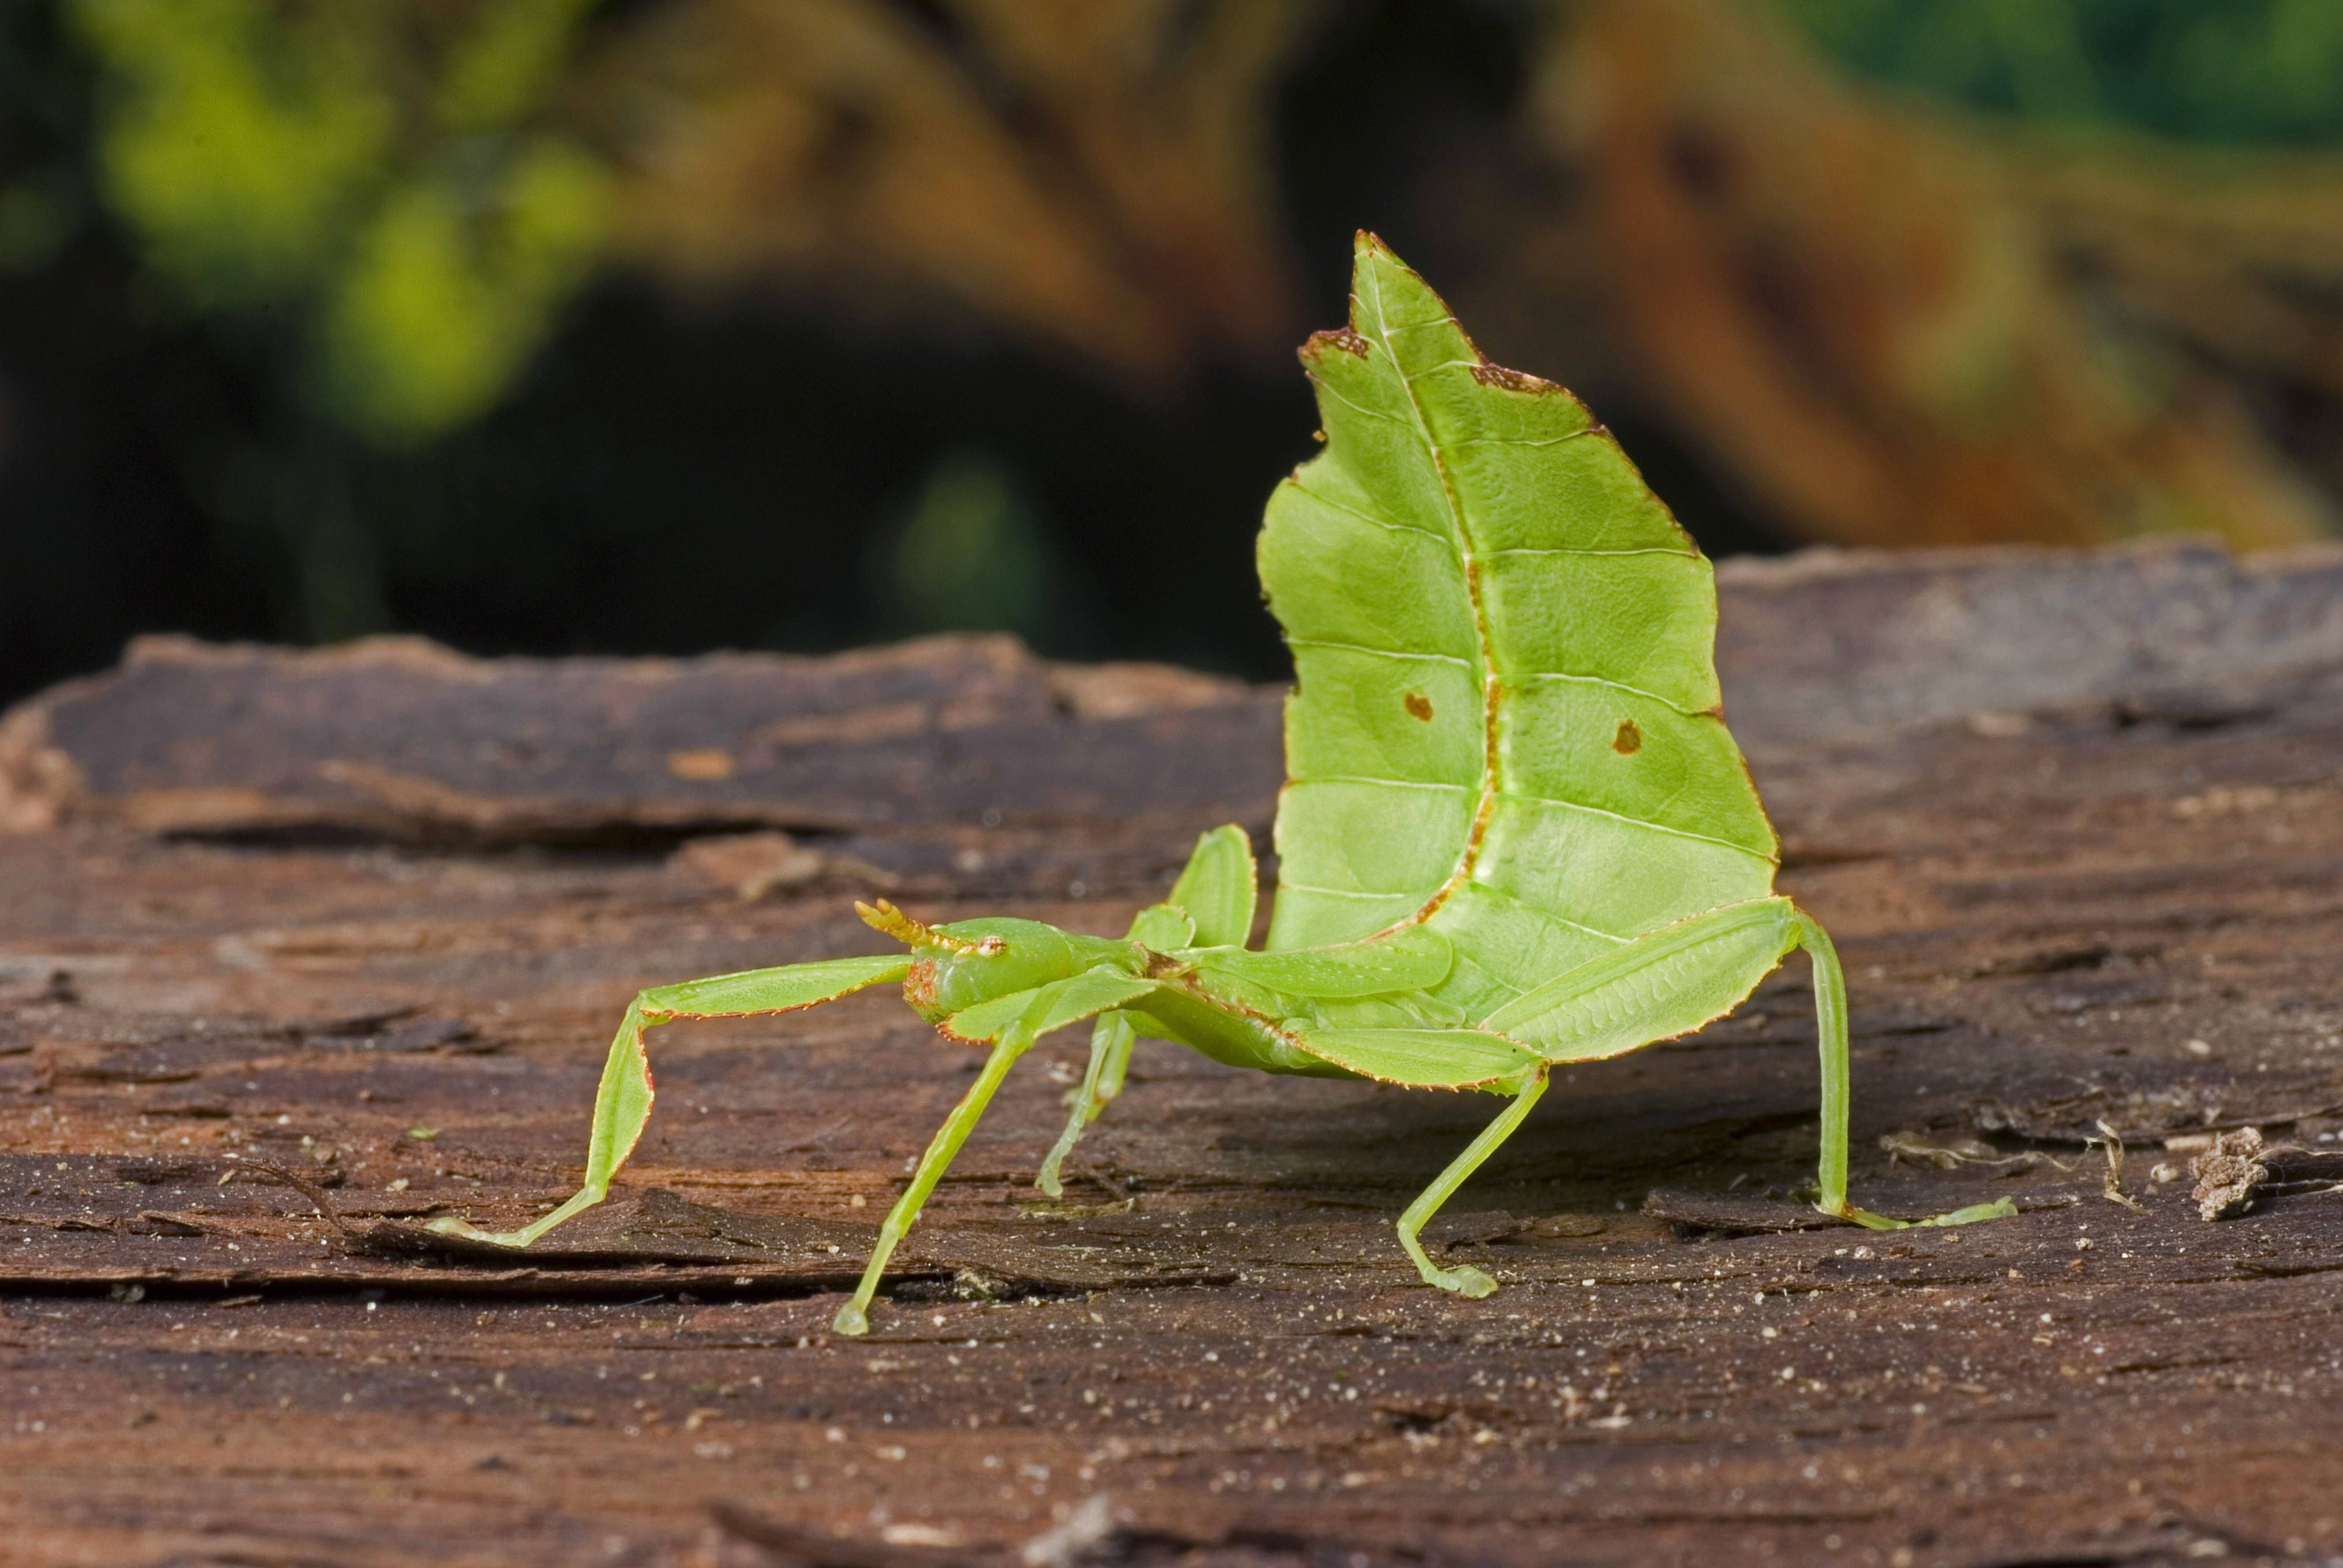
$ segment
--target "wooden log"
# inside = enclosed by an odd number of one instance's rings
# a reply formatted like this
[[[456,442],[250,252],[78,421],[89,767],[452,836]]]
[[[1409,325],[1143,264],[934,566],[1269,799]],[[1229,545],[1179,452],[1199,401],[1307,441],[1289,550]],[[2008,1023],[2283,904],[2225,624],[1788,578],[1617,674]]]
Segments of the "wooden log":
[[[160,636],[135,642],[118,670],[32,699],[6,719],[5,818],[33,826],[67,815],[106,815],[149,832],[224,835],[318,831],[466,843],[579,842],[770,827],[845,834],[955,823],[1044,825],[1172,819],[1209,823],[1272,795],[1278,779],[1276,694],[1160,666],[1047,666],[1007,637],[940,638],[827,658],[732,654],[689,659],[474,659],[419,639],[387,637],[313,652],[211,645]]]
[[[1422,1289],[1392,1239],[1396,1212],[1486,1118],[1477,1099],[1244,1074],[1151,1047],[1051,1204],[1030,1187],[1081,1043],[1046,1041],[1011,1080],[905,1250],[868,1342],[825,1332],[895,1184],[976,1063],[879,995],[789,1018],[659,1031],[659,1111],[612,1202],[518,1258],[430,1238],[431,1214],[516,1221],[572,1187],[602,1042],[639,985],[875,947],[846,900],[892,879],[923,916],[1014,911],[1108,932],[1163,885],[1202,817],[1264,819],[1274,786],[1274,694],[1122,671],[1157,697],[1107,717],[999,644],[778,664],[437,664],[417,654],[331,658],[176,651],[41,699],[12,719],[15,791],[58,819],[0,847],[0,1562],[920,1563],[1032,1561],[1250,1563],[2163,1561],[2212,1554],[2302,1562],[2343,1551],[2331,1482],[2343,1271],[2342,703],[2331,558],[2253,566],[2187,550],[2074,557],[1835,558],[1726,570],[1728,699],[1791,850],[1783,883],[1837,934],[1855,996],[1858,1201],[1910,1214],[2007,1193],[2022,1215],[1967,1231],[1876,1234],[1808,1222],[1815,1078],[1803,974],[1776,976],[1738,1016],[1684,1042],[1575,1070],[1433,1228],[1432,1241],[1503,1282],[1481,1303]],[[839,721],[916,699],[921,722],[873,742],[919,779],[946,777],[956,737],[1034,781],[1047,820],[976,789],[889,784],[852,740],[809,741],[865,789],[784,749],[727,779],[679,778],[669,753],[745,748],[756,705]],[[2242,1218],[2199,1220],[2187,1167],[2211,1133],[2249,1126],[2272,1151]],[[476,819],[337,789],[310,762],[384,756],[495,807]],[[286,801],[240,816],[140,818],[141,791],[224,787]],[[518,764],[464,748],[533,720],[568,741],[531,790]],[[382,681],[407,694],[403,732],[357,716]],[[721,690],[652,717],[623,694]],[[745,824],[789,840],[686,838]]]

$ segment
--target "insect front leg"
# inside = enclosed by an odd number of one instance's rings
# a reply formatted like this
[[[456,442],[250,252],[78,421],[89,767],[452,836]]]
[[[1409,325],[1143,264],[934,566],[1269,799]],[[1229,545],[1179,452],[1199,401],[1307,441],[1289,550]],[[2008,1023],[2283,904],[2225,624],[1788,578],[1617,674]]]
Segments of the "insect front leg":
[[[522,1247],[607,1197],[610,1181],[637,1143],[652,1108],[654,1092],[642,1036],[647,1029],[677,1020],[760,1016],[812,1006],[876,984],[903,980],[912,961],[901,954],[828,960],[749,971],[641,991],[628,1006],[607,1057],[594,1107],[584,1181],[578,1192],[554,1211],[513,1231],[486,1232],[453,1217],[433,1221],[431,1230],[513,1247]]]

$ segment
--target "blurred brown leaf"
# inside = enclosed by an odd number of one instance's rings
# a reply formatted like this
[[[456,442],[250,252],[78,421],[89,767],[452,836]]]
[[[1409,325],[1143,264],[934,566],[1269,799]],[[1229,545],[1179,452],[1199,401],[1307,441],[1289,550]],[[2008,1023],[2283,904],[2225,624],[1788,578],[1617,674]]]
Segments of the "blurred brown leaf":
[[[678,0],[611,44],[591,94],[631,176],[622,197],[622,244],[650,266],[703,283],[761,282],[824,298],[937,317],[969,310],[1138,378],[1175,373],[1208,351],[1282,352],[1296,334],[1292,286],[1269,176],[1268,89],[1312,21],[1312,0],[948,0],[931,9],[858,0]]]
[[[2127,310],[2219,361],[2343,396],[2343,156],[2197,147],[2101,135],[2075,140],[2036,134],[2006,146],[2006,164],[2040,216],[2045,231],[2077,270]]]
[[[1458,259],[1481,258],[1467,295],[1513,357],[1630,384],[1797,537],[1853,544],[2079,543],[2167,531],[2207,532],[2248,548],[2335,533],[2343,472],[2307,475],[2258,419],[2255,396],[2269,381],[2314,391],[2343,431],[2343,159],[2178,148],[2147,139],[2060,140],[1885,97],[1820,61],[1773,15],[1747,0],[1564,0],[1529,36],[1539,65],[1512,147],[1463,141],[1434,155],[1423,207]],[[1212,355],[1280,355],[1297,334],[1294,286],[1271,174],[1270,100],[1325,0],[675,0],[611,31],[581,97],[624,167],[620,242],[641,264],[707,286],[759,285],[942,331],[964,320],[1046,344],[1155,388]]]
[[[1825,67],[1760,12],[1727,0],[1577,0],[1555,33],[1531,106],[1531,136],[1576,176],[1564,209],[1505,253],[1513,286],[1547,297],[1594,285],[1617,358],[1649,395],[1804,536],[1852,544],[1914,545],[2004,540],[2077,543],[2177,529],[2210,532],[2246,548],[2291,543],[2333,531],[2335,505],[2274,447],[2227,373],[2179,345],[2218,343],[2259,364],[2332,375],[2339,353],[2331,297],[2303,334],[2304,304],[2256,277],[2258,263],[2317,256],[2314,275],[2331,287],[2343,224],[2335,183],[2268,163],[2260,186],[2227,184],[2176,200],[2160,176],[2114,174],[2104,161],[2017,158],[1954,116],[1881,100]],[[2087,241],[2106,258],[2114,298],[2146,314],[2127,317],[2071,258]],[[2215,253],[2201,243],[2208,225],[2234,241]],[[2217,277],[2207,309],[2189,291]]]

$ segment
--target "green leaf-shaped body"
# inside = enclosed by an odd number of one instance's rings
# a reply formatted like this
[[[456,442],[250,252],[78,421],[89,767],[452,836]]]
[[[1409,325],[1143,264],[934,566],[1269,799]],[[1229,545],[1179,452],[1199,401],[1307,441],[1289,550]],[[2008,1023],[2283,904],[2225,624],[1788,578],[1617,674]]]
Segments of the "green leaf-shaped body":
[[[1344,941],[1420,921],[1450,938],[1456,961],[1433,993],[1474,1022],[1574,965],[1684,918],[1770,893],[1778,845],[1720,711],[1713,654],[1716,608],[1710,566],[1585,407],[1562,387],[1487,364],[1431,288],[1372,236],[1360,237],[1350,327],[1313,337],[1302,351],[1320,407],[1327,449],[1276,490],[1259,546],[1261,577],[1298,668],[1286,723],[1288,779],[1276,822],[1281,880],[1267,945],[1282,950]]]

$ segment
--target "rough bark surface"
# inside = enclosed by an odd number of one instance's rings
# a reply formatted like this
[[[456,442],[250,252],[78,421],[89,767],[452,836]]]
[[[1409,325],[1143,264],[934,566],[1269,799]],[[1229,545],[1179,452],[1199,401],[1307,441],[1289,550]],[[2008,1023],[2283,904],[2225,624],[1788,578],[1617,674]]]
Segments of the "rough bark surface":
[[[432,1213],[511,1221],[571,1189],[602,1044],[638,985],[875,948],[848,899],[880,889],[928,916],[1006,911],[1116,931],[1213,819],[1265,824],[1277,776],[1274,695],[1156,671],[1054,672],[996,644],[952,643],[831,661],[477,665],[411,648],[339,661],[175,647],[9,719],[10,809],[53,823],[0,844],[0,1563],[2138,1563],[2343,1556],[2343,638],[2330,558],[2258,568],[2171,550],[2080,558],[1834,558],[1726,573],[1727,698],[1789,849],[1784,885],[1837,936],[1855,994],[1858,1201],[1911,1214],[2010,1193],[2022,1216],[1964,1231],[1873,1234],[1822,1222],[1792,1198],[1813,1169],[1815,1068],[1803,971],[1775,977],[1738,1016],[1689,1040],[1572,1071],[1431,1235],[1503,1283],[1480,1303],[1420,1287],[1391,1221],[1495,1108],[1484,1099],[1235,1073],[1169,1048],[1146,1050],[1051,1204],[1029,1186],[1081,1058],[1069,1036],[1021,1066],[913,1236],[867,1342],[825,1332],[896,1181],[978,1064],[880,993],[784,1019],[659,1030],[659,1111],[614,1201],[518,1258],[430,1237]],[[2263,1135],[2241,1216],[2201,1221],[2191,1165],[2219,1132]],[[357,759],[430,786],[337,795],[329,765]],[[749,732],[811,716],[820,726],[752,753]],[[237,809],[155,814],[205,789]]]

